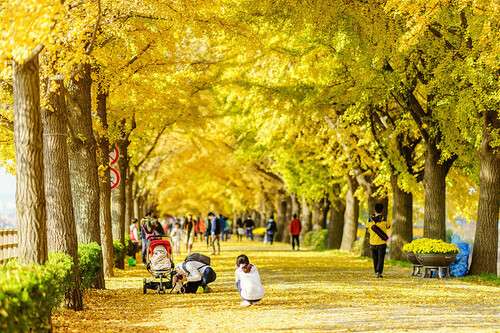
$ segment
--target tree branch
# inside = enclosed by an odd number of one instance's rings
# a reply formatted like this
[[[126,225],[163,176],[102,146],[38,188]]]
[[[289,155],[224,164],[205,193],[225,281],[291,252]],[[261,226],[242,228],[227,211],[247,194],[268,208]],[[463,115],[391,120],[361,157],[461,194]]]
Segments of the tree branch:
[[[0,79],[0,85],[6,86],[6,90],[10,93],[12,94],[13,92],[13,87],[12,83],[7,81],[3,80]],[[9,81],[13,81],[11,80],[13,79],[9,80]]]
[[[156,146],[159,141],[160,137],[162,136],[165,131],[167,127],[175,123],[177,121],[175,120],[170,123],[166,124],[161,130],[156,137],[151,147],[150,148],[146,153],[146,154],[140,162],[135,165],[135,170],[137,171],[149,157],[151,153],[152,153]]]
[[[431,25],[428,25],[429,30],[432,34],[438,38],[443,40],[447,49],[454,52],[454,57],[458,57],[458,58],[463,60],[463,58],[455,47],[444,37],[442,33]]]
[[[6,117],[0,114],[0,124],[5,128],[11,131],[14,131],[14,122],[9,119]],[[9,108],[10,106],[6,107]],[[3,106],[2,107],[3,109]]]
[[[69,5],[69,8],[70,10],[80,6],[81,5],[85,4],[84,3],[84,1],[82,0],[80,1],[79,1]]]
[[[409,107],[408,110],[409,110],[412,117],[417,124],[420,132],[421,132],[422,136],[427,143],[430,137],[430,136],[427,130],[425,130],[423,126],[424,124],[423,117],[425,116],[425,112],[420,104],[413,94],[414,93],[409,93],[408,96]]]
[[[280,184],[284,184],[284,182],[282,178],[278,175],[267,171],[267,170],[264,169],[256,163],[254,163],[252,164],[252,168],[253,168],[260,173],[263,174],[268,177],[279,182]]]
[[[139,53],[132,57],[122,68],[123,69],[131,65],[143,54],[150,48],[151,44],[152,43],[148,43],[144,48],[139,51]]]
[[[94,30],[93,31],[91,40],[85,51],[85,54],[88,55],[92,52],[97,34],[98,30],[100,26],[101,17],[101,2],[102,1],[98,0],[98,14],[96,22],[94,26]]]
[[[463,32],[465,32],[467,30],[468,24],[466,16],[464,10],[461,10],[460,15],[461,24],[462,30],[462,38],[463,36]],[[472,48],[472,40],[470,36],[466,38],[466,45],[469,50],[473,49]]]
[[[34,50],[33,50],[28,58],[23,61],[23,63],[26,63],[33,60],[34,58],[38,56],[43,49],[44,47],[44,45],[37,45]]]

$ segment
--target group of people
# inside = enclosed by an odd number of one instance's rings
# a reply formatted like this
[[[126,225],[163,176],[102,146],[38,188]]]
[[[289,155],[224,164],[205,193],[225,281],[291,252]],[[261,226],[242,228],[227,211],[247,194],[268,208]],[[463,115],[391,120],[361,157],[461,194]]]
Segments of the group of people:
[[[237,231],[238,241],[242,241],[243,235],[246,234],[246,238],[253,240],[254,238],[253,230],[255,229],[255,223],[249,215],[243,222],[241,218],[238,218],[236,223]],[[293,214],[293,217],[290,223],[289,228],[290,233],[292,240],[292,250],[295,250],[296,245],[298,250],[300,245],[299,240],[299,236],[302,229],[301,221],[298,219],[296,214]],[[276,235],[278,231],[277,225],[274,219],[274,215],[271,215],[265,226],[266,230],[264,237],[264,244],[268,243],[272,245],[274,241]]]
[[[212,289],[207,285],[216,280],[216,273],[209,263],[210,261],[205,260],[203,255],[199,254],[195,254],[190,259],[189,255],[184,262],[181,262],[176,265],[174,275],[172,281],[175,291],[187,293],[211,293]],[[261,300],[265,295],[265,291],[261,281],[257,267],[249,262],[249,258],[244,254],[237,256],[236,262],[235,279],[237,289],[242,299],[241,306],[249,306],[254,304]]]
[[[133,248],[134,255],[142,242],[142,260],[145,265],[146,261],[146,255],[148,243],[148,237],[155,235],[168,235],[172,238],[173,246],[176,255],[181,254],[181,242],[184,243],[187,254],[191,253],[194,241],[198,239],[201,241],[206,240],[206,248],[212,247],[212,254],[220,254],[220,241],[228,241],[231,228],[231,226],[226,217],[210,212],[206,220],[200,218],[194,217],[191,213],[187,213],[184,218],[179,219],[175,216],[160,221],[157,215],[153,215],[153,211],[149,210],[145,215],[140,222],[134,218],[130,227],[130,238]],[[244,234],[249,239],[254,240],[254,235],[255,223],[249,215],[244,221],[239,217],[236,222],[236,232],[238,241],[242,241]],[[302,229],[301,222],[294,213],[291,223],[290,221],[289,229],[292,240],[292,251],[297,246],[298,251],[300,245],[299,236]],[[278,231],[276,223],[272,214],[266,224],[266,233],[264,237],[264,244],[268,243],[272,245]]]
[[[220,254],[220,241],[228,241],[231,227],[226,217],[222,215],[216,216],[213,212],[209,213],[206,220],[201,218],[194,217],[191,213],[187,213],[184,217],[179,219],[175,216],[160,221],[157,215],[154,215],[152,209],[145,214],[141,221],[134,218],[130,226],[130,241],[132,242],[133,254],[137,252],[140,244],[142,243],[142,262],[146,265],[146,258],[147,248],[149,243],[148,238],[154,235],[168,235],[172,238],[173,248],[177,256],[181,253],[181,241],[185,246],[187,254],[191,253],[193,247],[193,243],[197,240],[203,241],[206,238],[206,247],[213,246],[213,254]]]
[[[188,256],[185,261],[177,264],[172,281],[175,290],[187,293],[208,293],[212,291],[207,285],[216,280],[216,273],[207,261],[199,260],[193,260],[187,261],[196,234],[195,223],[192,214],[186,214],[183,224],[176,222],[170,233],[176,254],[180,254],[178,243],[182,240],[186,245]],[[374,270],[377,278],[382,278],[387,242],[391,224],[383,214],[384,210],[383,205],[377,203],[374,208],[374,214],[369,217],[366,227],[370,237],[370,245],[373,257]],[[250,263],[248,257],[243,254],[236,258],[235,283],[242,299],[241,306],[249,306],[261,300],[265,292],[256,266]],[[138,232],[137,218],[133,220],[130,229],[131,242],[137,243],[140,238],[142,242],[142,255],[143,263],[146,263],[147,239],[150,235],[161,235],[166,231],[158,221],[158,218],[149,211],[141,221],[140,232]],[[210,211],[207,218],[208,226],[205,231],[206,238],[210,240],[213,250],[212,254],[220,254],[220,241],[223,234],[223,216],[219,217]],[[238,239],[240,242],[246,231],[247,238],[253,239],[253,231],[255,224],[251,218],[247,217],[245,221],[238,219],[236,223]],[[295,213],[289,225],[289,229],[292,240],[292,250],[299,249],[299,237],[302,227],[301,223]],[[266,224],[266,239],[272,245],[277,229],[276,223],[272,215]],[[204,257],[200,254],[196,254],[195,258]]]

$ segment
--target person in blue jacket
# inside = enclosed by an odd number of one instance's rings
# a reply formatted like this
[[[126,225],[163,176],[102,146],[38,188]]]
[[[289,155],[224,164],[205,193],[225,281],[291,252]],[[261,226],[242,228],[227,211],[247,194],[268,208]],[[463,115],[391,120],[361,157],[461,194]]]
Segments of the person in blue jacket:
[[[215,254],[215,243],[217,243],[217,255],[221,254],[220,253],[220,237],[222,229],[221,221],[220,220],[214,213],[210,212],[208,215],[209,219],[211,219],[211,242],[213,249],[212,255]]]

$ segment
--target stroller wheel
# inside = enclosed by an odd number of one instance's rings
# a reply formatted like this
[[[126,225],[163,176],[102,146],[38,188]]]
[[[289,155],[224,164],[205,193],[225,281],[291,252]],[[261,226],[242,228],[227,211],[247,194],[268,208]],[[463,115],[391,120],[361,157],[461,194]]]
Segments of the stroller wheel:
[[[160,294],[161,292],[161,288],[159,285],[157,288],[157,294]]]
[[[146,294],[147,290],[146,284],[147,282],[145,281],[147,281],[144,277],[143,282],[143,294]]]

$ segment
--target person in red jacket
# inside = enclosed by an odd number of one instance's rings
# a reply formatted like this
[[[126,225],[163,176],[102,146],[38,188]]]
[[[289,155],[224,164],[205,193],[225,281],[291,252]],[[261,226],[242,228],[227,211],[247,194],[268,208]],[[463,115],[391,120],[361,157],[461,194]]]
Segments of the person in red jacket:
[[[297,250],[299,250],[299,237],[301,230],[301,221],[297,219],[297,215],[293,213],[293,218],[290,224],[289,231],[290,229],[290,234],[292,238],[292,249],[294,252],[295,248],[295,241],[297,244]]]

